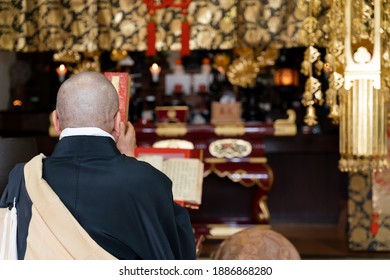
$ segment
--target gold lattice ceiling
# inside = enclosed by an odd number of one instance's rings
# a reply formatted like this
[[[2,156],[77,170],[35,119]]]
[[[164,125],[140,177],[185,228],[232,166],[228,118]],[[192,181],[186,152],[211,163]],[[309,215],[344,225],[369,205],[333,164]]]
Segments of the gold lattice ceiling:
[[[51,0],[53,1],[26,0],[14,1],[0,0],[0,50],[27,52],[46,51],[72,50],[78,52],[86,52],[117,49],[132,51],[144,51],[146,47],[146,25],[149,17],[146,5],[141,1],[119,1],[97,0],[69,1]],[[244,0],[240,1],[230,0],[219,0],[213,1],[193,0],[189,7],[188,19],[191,25],[191,35],[190,46],[191,50],[202,49],[231,49],[238,45],[263,49],[267,47],[271,42],[283,47],[291,47],[300,46],[297,35],[306,16],[305,12],[292,1],[281,0],[267,1]],[[157,11],[156,18],[157,23],[156,46],[157,50],[180,50],[180,23],[183,16],[180,9],[168,8]],[[318,16],[322,18],[327,8],[327,4],[321,4],[321,12]]]

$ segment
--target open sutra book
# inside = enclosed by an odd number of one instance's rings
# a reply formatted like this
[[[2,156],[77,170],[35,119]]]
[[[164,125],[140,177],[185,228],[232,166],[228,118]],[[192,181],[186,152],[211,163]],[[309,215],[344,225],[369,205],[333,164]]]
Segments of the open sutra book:
[[[204,165],[201,159],[202,155],[201,150],[194,150],[170,148],[137,147],[135,151],[135,155],[138,159],[149,163],[157,169],[163,172],[171,179],[173,184],[172,187],[173,197],[176,203],[188,208],[198,208],[201,203],[204,167]]]

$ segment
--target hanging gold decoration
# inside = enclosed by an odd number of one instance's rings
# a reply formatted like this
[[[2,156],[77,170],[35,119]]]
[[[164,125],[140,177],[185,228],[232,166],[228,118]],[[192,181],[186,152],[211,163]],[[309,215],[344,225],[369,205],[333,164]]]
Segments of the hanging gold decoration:
[[[330,10],[327,16],[327,22],[323,28],[327,31],[327,35],[329,42],[326,52],[324,68],[325,73],[329,76],[329,87],[325,93],[326,99],[326,103],[330,108],[328,116],[332,121],[333,124],[338,124],[340,119],[339,93],[344,83],[344,46],[343,41],[345,37],[344,14],[344,1],[332,0]]]
[[[305,84],[305,91],[303,94],[302,103],[307,109],[304,121],[307,125],[311,126],[317,124],[315,110],[314,106],[317,104],[322,105],[324,101],[321,89],[321,82],[314,75],[320,76],[321,75],[324,64],[321,59],[321,54],[315,46],[318,41],[318,37],[323,34],[318,30],[318,21],[316,17],[320,12],[321,8],[321,1],[315,0],[309,0],[305,1],[299,0],[298,4],[301,10],[306,10],[308,16],[303,21],[302,28],[298,33],[300,42],[308,47],[307,48],[304,54],[304,59],[301,65],[301,73],[308,77]]]
[[[339,102],[339,97],[338,99],[340,89],[342,88],[344,81],[344,79],[342,75],[335,71],[332,71],[329,78],[329,87],[325,94],[326,96],[326,104],[329,105],[330,111],[328,115],[328,117],[332,120],[333,124],[338,124],[339,122],[340,115]]]
[[[366,172],[379,171],[388,167],[387,152],[387,118],[388,90],[381,78],[381,61],[382,57],[381,48],[381,0],[367,1],[359,1],[346,0],[345,15],[346,19],[345,54],[346,63],[345,74],[345,83],[340,95],[340,148],[341,158],[339,162],[339,170],[351,172]]]
[[[332,121],[333,124],[338,124],[340,119],[339,93],[344,83],[344,46],[343,41],[345,37],[344,14],[344,1],[332,0],[331,7],[327,16],[327,22],[323,28],[327,31],[327,35],[329,42],[327,49],[327,53],[325,57],[324,71],[329,77],[329,88],[325,91],[326,100],[326,104],[330,107],[328,116]]]
[[[304,60],[301,65],[301,73],[308,77],[305,83],[305,91],[303,94],[302,103],[307,109],[306,117],[304,119],[305,123],[310,126],[317,124],[315,110],[313,106],[316,104],[322,105],[324,101],[321,89],[321,83],[318,79],[313,76],[313,64],[320,60],[321,55],[317,48],[310,46],[306,50],[304,56]]]

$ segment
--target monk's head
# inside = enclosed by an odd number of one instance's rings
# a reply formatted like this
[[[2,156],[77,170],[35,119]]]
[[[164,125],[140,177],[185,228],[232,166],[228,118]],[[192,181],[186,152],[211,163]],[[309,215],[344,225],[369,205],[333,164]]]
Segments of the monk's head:
[[[109,80],[102,74],[95,72],[82,72],[72,76],[63,83],[58,91],[56,109],[55,113],[58,121],[59,129],[85,127],[98,127],[111,134],[114,128],[119,106],[118,95],[115,88]]]

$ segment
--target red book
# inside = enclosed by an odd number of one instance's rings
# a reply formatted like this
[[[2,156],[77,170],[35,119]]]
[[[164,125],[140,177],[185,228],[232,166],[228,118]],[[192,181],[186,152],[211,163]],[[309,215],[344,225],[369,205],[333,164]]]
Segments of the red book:
[[[121,116],[121,120],[126,124],[128,120],[128,114],[130,98],[130,78],[128,73],[126,72],[105,72],[104,74],[112,83],[117,91],[117,92],[119,96],[119,111]]]

